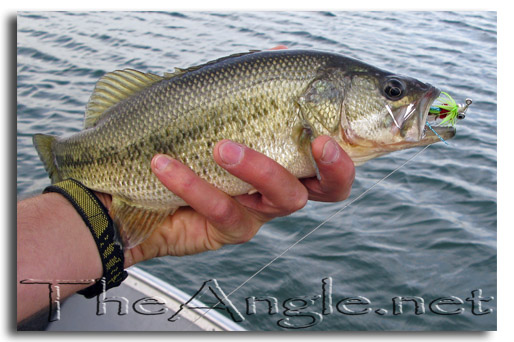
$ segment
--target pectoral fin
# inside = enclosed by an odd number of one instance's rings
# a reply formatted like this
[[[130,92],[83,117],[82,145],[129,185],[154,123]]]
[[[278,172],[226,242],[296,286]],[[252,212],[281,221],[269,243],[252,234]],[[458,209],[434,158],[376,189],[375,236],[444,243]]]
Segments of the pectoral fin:
[[[312,143],[315,138],[314,132],[311,126],[304,126],[300,138],[301,145],[308,155],[315,169],[317,179],[321,182],[321,176],[316,162],[313,156],[312,149]]]
[[[317,179],[321,181],[321,176],[316,162],[313,156],[312,149],[312,143],[318,134],[307,118],[306,112],[308,109],[301,102],[297,102],[297,106],[299,113],[300,120],[300,124],[298,128],[298,143],[300,147],[309,157],[315,169]]]
[[[312,141],[321,134],[334,135],[340,128],[340,124],[344,94],[344,84],[340,82],[341,77],[335,77],[332,70],[325,70],[314,80],[306,87],[302,94],[296,101],[296,105],[298,109],[299,122],[298,133],[299,145],[309,156],[315,169],[318,180],[321,180],[319,170],[312,153]]]
[[[131,248],[141,243],[148,238],[157,227],[162,224],[166,217],[172,214],[177,208],[157,210],[159,209],[151,209],[143,207],[139,207],[129,203],[114,195],[110,212],[111,216],[114,217],[114,222],[120,233],[124,248]]]

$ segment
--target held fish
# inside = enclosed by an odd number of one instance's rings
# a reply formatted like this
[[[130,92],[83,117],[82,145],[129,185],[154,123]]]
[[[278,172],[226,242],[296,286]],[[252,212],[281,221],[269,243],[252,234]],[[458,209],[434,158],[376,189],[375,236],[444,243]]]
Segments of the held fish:
[[[71,136],[62,138],[39,134],[34,135],[34,144],[53,183],[71,177],[93,190],[111,194],[113,199],[110,213],[121,232],[125,249],[143,242],[159,224],[179,207],[187,205],[183,200],[165,188],[151,171],[150,162],[155,153],[167,154],[189,166],[194,172],[230,195],[240,195],[252,190],[252,186],[233,176],[216,164],[211,151],[218,140],[229,139],[244,144],[274,159],[298,178],[315,176],[317,170],[311,151],[310,142],[318,136],[325,134],[333,137],[349,155],[356,165],[389,152],[438,142],[439,138],[425,126],[431,104],[440,94],[439,89],[415,79],[391,73],[338,54],[315,51],[279,50],[237,54],[162,76],[127,69],[108,73],[99,80],[87,105],[84,130]],[[455,127],[433,127],[446,141],[455,135]]]

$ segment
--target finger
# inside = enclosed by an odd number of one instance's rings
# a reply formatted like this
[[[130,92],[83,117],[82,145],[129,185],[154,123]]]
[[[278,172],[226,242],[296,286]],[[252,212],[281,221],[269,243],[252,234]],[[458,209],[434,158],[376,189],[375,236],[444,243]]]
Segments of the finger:
[[[345,199],[349,196],[355,175],[354,163],[351,159],[335,140],[327,136],[320,136],[313,141],[312,146],[312,152],[320,173],[321,181],[319,181],[315,178],[309,178],[302,181],[309,191],[309,199],[318,201],[331,202],[340,201]]]
[[[260,153],[240,144],[235,143],[229,140],[222,140],[215,146],[213,155],[216,162],[232,174],[242,180],[252,185],[263,196],[250,196],[255,200],[246,202],[245,205],[251,205],[253,209],[275,216],[283,216],[291,213],[304,207],[308,198],[308,194],[306,189],[296,177],[275,161]]]
[[[166,155],[156,155],[152,160],[151,166],[153,171],[165,187],[181,198],[194,209],[208,220],[215,226],[221,228],[238,226],[245,223],[245,216],[244,209],[238,202],[197,175],[189,168],[178,161]]]
[[[268,50],[279,50],[288,49],[288,47],[284,45],[278,45],[274,47]]]

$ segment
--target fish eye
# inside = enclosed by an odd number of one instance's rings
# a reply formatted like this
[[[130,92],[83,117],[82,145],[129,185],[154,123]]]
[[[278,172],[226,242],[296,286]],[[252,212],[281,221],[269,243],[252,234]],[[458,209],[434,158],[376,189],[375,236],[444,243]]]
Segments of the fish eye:
[[[384,93],[387,98],[394,101],[401,99],[405,94],[405,86],[400,80],[392,78],[394,79],[389,79],[385,84],[384,89]]]

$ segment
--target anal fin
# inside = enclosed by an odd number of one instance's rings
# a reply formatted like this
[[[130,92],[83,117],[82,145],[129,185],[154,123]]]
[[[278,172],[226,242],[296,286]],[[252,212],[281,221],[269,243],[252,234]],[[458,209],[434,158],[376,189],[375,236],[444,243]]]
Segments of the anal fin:
[[[166,217],[172,214],[177,208],[156,209],[152,208],[139,207],[129,203],[113,195],[112,205],[110,211],[111,216],[114,218],[114,222],[120,233],[124,248],[129,249],[141,243],[148,238],[159,225],[164,221]]]

